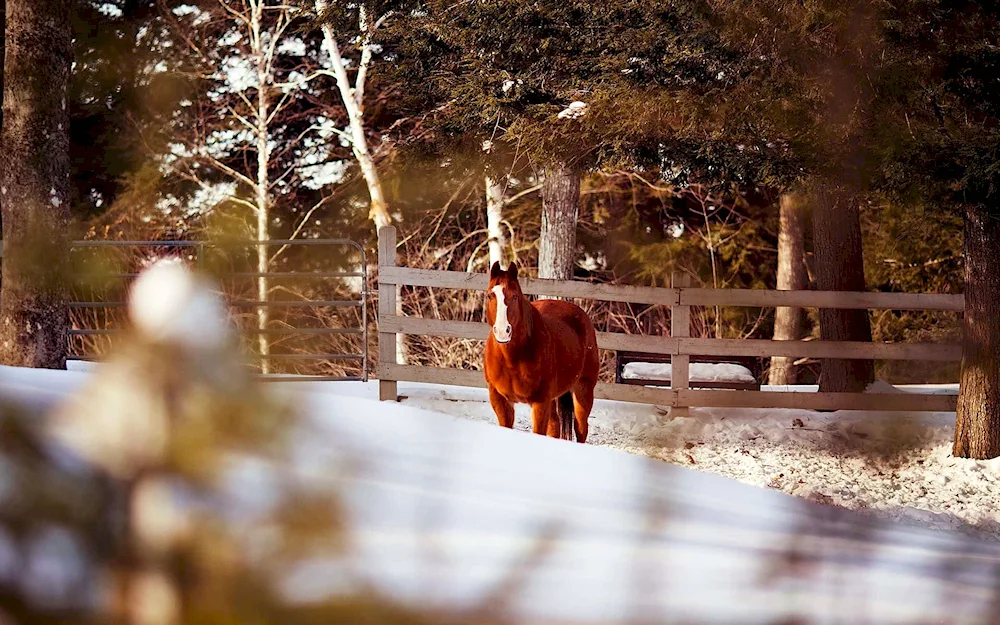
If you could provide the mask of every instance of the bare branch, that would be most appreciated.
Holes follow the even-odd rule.
[[[523,190],[509,197],[504,199],[504,205],[508,205],[523,197],[532,193],[536,192],[542,188],[542,184],[539,184]]]
[[[181,26],[171,10],[167,5],[166,0],[156,0],[164,17],[171,26],[176,35],[180,37],[187,45],[192,50],[203,60],[208,60],[206,54],[202,51],[200,47],[195,44],[191,38],[186,35],[186,30]]]
[[[336,195],[331,195],[321,199],[309,209],[307,211],[296,227],[288,238],[292,240],[296,238],[307,224],[312,215],[327,202]],[[270,258],[268,262],[272,263],[291,245],[287,243],[283,244]]]
[[[179,174],[182,178],[194,183],[204,190],[210,190],[211,186],[192,172],[180,171]],[[256,205],[249,201],[243,198],[233,194],[228,194],[226,197],[227,200],[248,208],[254,211],[257,209]]]
[[[358,104],[363,112],[364,104],[364,96],[367,74],[373,55],[372,35],[389,17],[392,13],[392,10],[383,15],[371,25],[368,24],[367,14],[362,3],[360,7],[359,19],[363,37],[362,53],[356,78],[355,85],[355,97]]]
[[[270,113],[264,123],[269,126],[274,120],[277,115],[283,111],[285,106],[287,105],[293,91],[286,91],[279,100]]]
[[[274,86],[278,88],[294,88],[310,82],[316,78],[322,76],[336,78],[336,75],[332,71],[324,69],[314,70],[312,74],[304,76],[296,82],[286,82],[274,83]]]
[[[228,13],[234,18],[238,21],[249,27],[250,25],[250,19],[235,9],[229,6],[225,0],[219,0],[219,5]]]
[[[256,183],[250,178],[236,170],[214,157],[204,154],[195,154],[194,158],[201,160],[213,167],[217,168],[239,181],[249,186],[256,190]]]
[[[244,125],[249,129],[256,131],[258,125],[239,113],[230,105],[226,104],[224,107],[229,114],[240,122]]]

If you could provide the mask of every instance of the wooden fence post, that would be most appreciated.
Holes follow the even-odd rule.
[[[690,356],[674,354],[671,358],[671,390],[677,391],[690,389],[689,380]],[[690,306],[682,306],[678,297],[678,304],[671,306],[671,337],[679,338],[690,337]],[[690,286],[690,275],[680,272],[673,272],[671,283],[672,288],[678,289]],[[679,394],[674,394],[678,399],[669,412],[672,417],[685,417],[689,415],[688,406],[680,405]]]
[[[379,298],[378,305],[379,329],[378,337],[379,357],[379,401],[398,400],[398,388],[397,381],[391,378],[387,364],[392,363],[397,364],[397,334],[390,332],[383,332],[381,320],[396,316],[396,294],[395,285],[382,281],[382,268],[387,267],[394,267],[396,263],[396,246],[397,242],[396,229],[390,225],[378,229]]]

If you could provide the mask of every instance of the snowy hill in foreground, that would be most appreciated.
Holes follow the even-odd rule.
[[[228,482],[232,495],[250,508],[279,500],[280,480],[290,478],[342,493],[353,540],[348,560],[320,553],[287,573],[283,581],[289,599],[309,602],[343,590],[344,572],[351,569],[384,593],[419,607],[473,606],[506,585],[502,606],[516,621],[593,623],[621,621],[762,623],[766,622],[989,623],[1000,582],[1000,544],[944,532],[914,529],[736,482],[730,479],[596,446],[556,441],[409,406],[349,396],[371,392],[365,385],[274,383],[276,392],[292,394],[307,416],[295,437],[294,465],[270,469],[234,460]],[[42,407],[55,403],[93,374],[70,372],[45,372],[0,368],[0,394]],[[475,393],[402,386],[412,405],[442,402],[478,411]],[[606,425],[608,435],[625,432],[625,418]],[[259,549],[258,538],[247,534],[247,550]],[[602,405],[601,411],[624,410],[625,405]],[[710,417],[709,422],[730,420],[724,415]],[[632,426],[648,433],[654,426]]]
[[[809,500],[838,505],[883,518],[934,528],[973,532],[1000,540],[1000,459],[985,462],[951,457],[955,413],[845,412],[823,413],[805,410],[692,408],[690,418],[672,419],[654,406],[598,400],[592,414],[588,443],[652,457],[676,464],[731,477],[745,483],[778,490]],[[495,425],[485,390],[400,383],[401,403]],[[955,393],[955,385],[902,387],[906,392]],[[516,429],[530,432],[530,409],[517,405]],[[374,386],[334,387],[340,392],[375,398]],[[815,392],[815,387],[796,387],[781,390]],[[878,382],[877,392],[892,392],[891,386]]]

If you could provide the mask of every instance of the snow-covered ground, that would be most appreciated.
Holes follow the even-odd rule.
[[[275,382],[268,385],[279,396],[293,398],[305,418],[296,427],[291,465],[272,467],[250,459],[229,464],[227,514],[250,559],[267,561],[272,536],[240,521],[241,512],[282,505],[281,493],[289,479],[340,494],[351,538],[348,554],[316,552],[286,570],[278,584],[289,601],[311,602],[356,588],[370,588],[412,607],[453,610],[487,605],[513,622],[554,623],[665,622],[734,623],[876,623],[993,623],[1000,578],[1000,543],[871,518],[700,471],[697,459],[745,478],[762,471],[753,456],[730,450],[749,446],[782,429],[788,438],[770,441],[771,455],[785,467],[796,463],[795,446],[803,447],[799,461],[836,453],[834,444],[819,445],[805,433],[824,429],[831,440],[861,431],[846,424],[824,428],[816,415],[792,411],[766,416],[736,411],[693,411],[695,417],[671,423],[651,408],[599,401],[593,420],[594,445],[581,445],[494,426],[482,390],[401,384],[402,404],[375,401],[376,384]],[[46,410],[79,390],[101,369],[93,372],[51,372],[0,367],[0,395]],[[820,488],[819,461],[799,469],[801,479]],[[909,439],[886,426],[861,438]],[[621,451],[664,457],[689,466],[675,466]],[[857,444],[845,442],[844,453],[863,453]],[[526,411],[518,409],[518,429],[526,429]],[[877,445],[866,451],[878,463]],[[831,469],[830,478],[846,485]]]
[[[980,461],[953,458],[951,454],[955,413],[860,412],[856,411],[824,412],[776,409],[691,408],[688,418],[670,418],[661,407],[597,400],[591,419],[588,443],[723,475],[748,484],[779,490],[812,501],[833,504],[884,518],[931,528],[958,530],[1000,539],[1000,459]],[[496,423],[485,389],[399,383],[402,404],[481,422]],[[335,394],[377,398],[377,383],[333,383],[292,383]],[[870,389],[879,392],[957,393],[957,385],[915,385],[897,388],[878,381]],[[530,408],[520,404],[516,408],[516,429],[530,433]],[[811,392],[816,387],[802,386],[781,390]]]
[[[1000,459],[987,461],[956,459],[950,455],[955,413],[835,412],[777,409],[692,408],[688,418],[670,418],[661,407],[598,400],[592,413],[588,443],[649,457],[726,476],[753,485],[779,490],[805,499],[863,511],[875,516],[937,529],[950,529],[1000,537]],[[399,383],[403,404],[475,421],[496,423],[484,389]],[[333,392],[373,398],[377,396],[376,383],[343,385],[336,383],[327,387]],[[530,408],[524,404],[516,406],[516,429],[530,433]],[[923,385],[895,390],[942,393],[956,393],[955,385]],[[892,392],[890,385],[877,382],[872,391]],[[816,388],[800,387],[805,392]]]

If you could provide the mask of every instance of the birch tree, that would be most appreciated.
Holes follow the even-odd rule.
[[[486,175],[485,180],[485,192],[487,223],[487,241],[489,253],[489,266],[492,267],[494,263],[500,263],[504,268],[507,264],[504,252],[506,245],[506,237],[503,231],[503,211],[505,200],[505,181]]]
[[[286,248],[275,249],[264,243],[272,238],[272,226],[279,221],[276,204],[294,205],[300,186],[323,182],[322,166],[340,158],[327,147],[336,144],[337,136],[347,137],[330,119],[331,112],[312,103],[321,89],[316,82],[328,74],[318,61],[318,45],[291,32],[294,24],[302,25],[304,17],[296,8],[272,0],[218,1],[197,8],[163,9],[193,61],[188,73],[203,89],[187,107],[193,119],[172,148],[171,169],[206,193],[213,193],[252,216],[247,222],[255,246],[255,285],[257,340],[264,374],[269,372],[270,347],[268,302],[272,288],[266,273]],[[284,229],[290,238],[297,237],[326,200],[322,198],[303,212],[294,227]]]
[[[327,19],[322,22],[321,28],[328,69],[335,77],[342,103],[347,112],[349,122],[346,134],[367,186],[371,203],[369,216],[374,222],[376,230],[392,223],[381,180],[369,146],[363,117],[366,80],[375,49],[373,38],[375,32],[392,13],[386,13],[376,18],[370,15],[363,3],[358,3],[358,20],[360,56],[353,83],[348,75],[346,62],[342,55],[334,28]],[[327,0],[315,0],[314,8],[321,19],[329,11]]]
[[[804,198],[801,193],[789,191],[782,194],[779,199],[779,218],[777,284],[777,290],[804,290],[808,283],[804,259],[805,249],[805,211]],[[795,307],[776,307],[773,336],[774,340],[796,340],[801,338],[803,310]],[[795,383],[796,377],[794,357],[772,357],[770,361],[769,385],[786,385]]]
[[[335,78],[341,102],[347,112],[348,126],[343,133],[350,146],[364,178],[370,198],[369,218],[373,221],[376,231],[392,223],[383,185],[368,140],[364,114],[366,80],[377,46],[373,39],[376,32],[393,13],[388,11],[376,17],[372,15],[363,3],[357,4],[357,20],[359,56],[353,82],[348,74],[348,63],[342,54],[337,35],[328,15],[330,8],[326,0],[315,0],[314,9],[321,22],[326,68]],[[396,361],[401,364],[406,362],[405,335],[397,335],[395,343],[397,348]],[[396,285],[396,299],[397,315],[402,313],[401,287]]]

